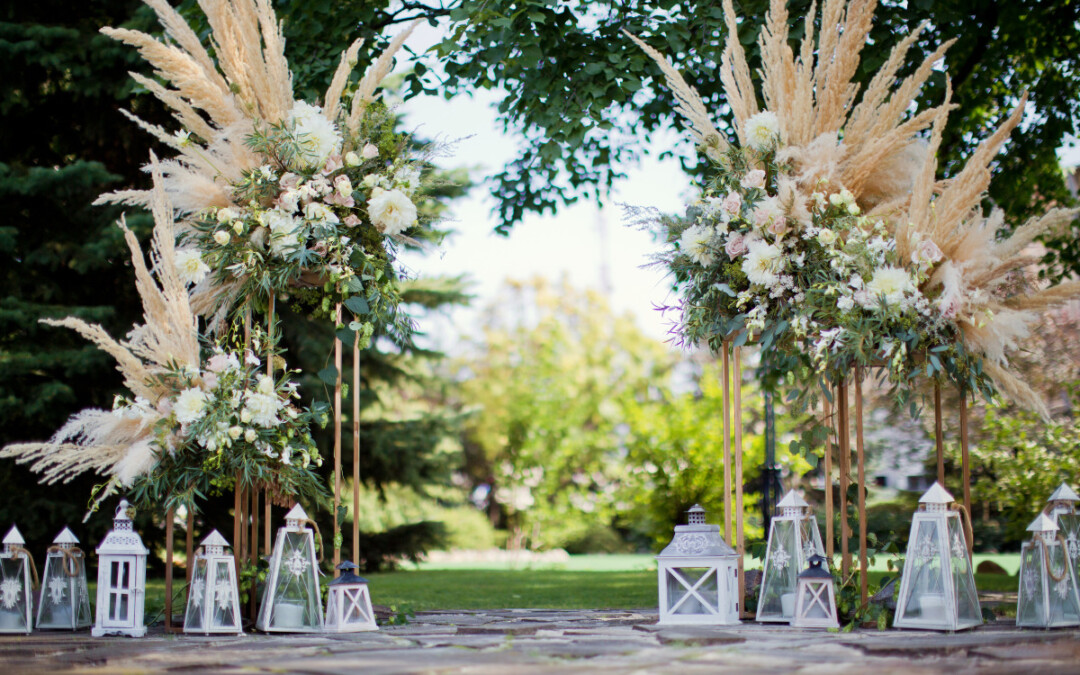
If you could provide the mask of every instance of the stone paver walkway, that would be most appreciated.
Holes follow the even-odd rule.
[[[747,622],[738,627],[657,627],[655,611],[596,610],[592,611],[503,610],[420,613],[407,625],[382,628],[379,632],[342,635],[257,635],[214,637],[171,635],[153,627],[146,638],[91,638],[88,634],[36,633],[30,636],[0,635],[0,675],[38,674],[217,673],[224,675],[271,673],[462,673],[486,675],[582,672],[625,673],[794,673],[827,675],[905,673],[1004,673],[1025,675],[1080,672],[1080,630],[1033,631],[997,624],[953,635],[918,631],[858,631],[846,635]]]

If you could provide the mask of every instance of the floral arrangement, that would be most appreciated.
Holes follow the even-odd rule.
[[[349,85],[361,40],[347,49],[320,106],[294,98],[283,37],[271,4],[263,0],[209,0],[200,4],[210,24],[217,57],[216,63],[183,18],[163,0],[145,0],[157,14],[170,42],[161,42],[142,32],[105,27],[103,33],[135,47],[173,89],[139,75],[132,75],[171,108],[182,126],[174,133],[128,116],[179,154],[163,162],[165,186],[183,218],[177,262],[183,279],[191,286],[192,308],[209,319],[210,330],[221,331],[230,315],[253,307],[266,311],[270,297],[292,300],[317,316],[335,316],[340,303],[354,315],[346,330],[358,332],[362,344],[370,339],[376,325],[385,327],[392,336],[406,340],[412,323],[401,310],[397,281],[404,274],[393,266],[398,245],[416,245],[432,233],[416,208],[432,147],[417,150],[409,136],[394,131],[395,116],[374,96],[378,85],[391,69],[393,57],[413,28],[401,32],[356,85]],[[103,196],[98,203],[146,204],[147,191],[124,190]]]
[[[326,403],[302,410],[293,401],[299,398],[297,382],[290,379],[296,371],[280,370],[275,378],[260,369],[261,361],[253,352],[225,351],[217,347],[198,373],[182,368],[165,370],[156,377],[166,392],[152,407],[147,399],[117,397],[111,414],[153,427],[154,466],[134,480],[130,492],[136,501],[173,506],[179,503],[191,504],[210,490],[230,487],[238,474],[242,484],[268,490],[281,504],[294,495],[314,496],[322,493],[322,481],[312,469],[323,463],[309,430],[311,422],[326,425]]]
[[[1008,368],[1008,356],[1029,333],[1041,310],[1077,295],[1080,281],[1042,288],[1023,269],[1037,259],[1024,249],[1037,237],[1074,219],[1076,210],[1055,209],[998,238],[1004,220],[999,210],[984,217],[981,207],[996,152],[1022,117],[1024,99],[1009,119],[982,144],[959,173],[948,181],[936,181],[936,153],[950,105],[948,91],[942,105],[912,114],[914,97],[950,44],[942,45],[905,79],[897,76],[908,52],[925,26],[918,27],[899,44],[854,105],[859,54],[872,24],[872,6],[828,0],[822,5],[822,32],[815,37],[813,10],[807,17],[799,56],[789,46],[786,2],[773,0],[761,36],[763,108],[759,107],[730,0],[724,0],[728,37],[719,73],[735,118],[735,142],[729,142],[715,127],[700,97],[661,54],[630,35],[660,66],[695,137],[710,162],[714,174],[683,216],[667,217],[645,212],[645,224],[658,225],[668,246],[656,259],[673,273],[680,295],[675,333],[680,341],[720,349],[728,340],[737,345],[754,339],[762,347],[764,375],[793,381],[814,373],[833,383],[844,380],[855,366],[884,366],[905,399],[923,375],[989,396],[999,390],[1023,405],[1046,413],[1040,398]]]
[[[313,496],[323,493],[321,482],[310,466],[322,463],[308,430],[311,421],[326,422],[323,408],[301,409],[291,401],[297,396],[293,373],[280,366],[277,378],[259,372],[260,361],[253,353],[215,348],[205,363],[195,315],[190,308],[187,287],[180,277],[172,208],[165,194],[160,166],[153,160],[151,166],[155,188],[151,196],[155,227],[149,267],[135,235],[121,222],[135,271],[137,288],[143,304],[144,323],[135,326],[123,341],[113,340],[102,327],[75,318],[43,319],[44,323],[72,328],[114,357],[131,395],[117,399],[112,410],[86,409],[71,417],[47,443],[10,444],[0,452],[42,474],[44,483],[66,481],[90,469],[109,478],[93,495],[92,508],[121,488],[128,489],[136,503],[197,508],[196,499],[212,489],[224,489],[239,480],[242,485],[263,487],[282,504],[297,495]]]

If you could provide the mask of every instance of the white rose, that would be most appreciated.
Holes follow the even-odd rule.
[[[835,232],[828,228],[822,228],[817,235],[818,242],[822,245],[828,247],[834,244],[837,238]]]
[[[347,165],[353,167],[360,165],[362,162],[360,156],[356,152],[350,151],[345,154],[344,158]]]
[[[374,144],[368,143],[363,147],[362,152],[362,157],[365,159],[372,159],[377,157],[379,153],[378,148]]]
[[[329,208],[322,203],[313,202],[306,205],[303,210],[305,218],[311,221],[326,223],[337,223],[341,221],[336,214]]]
[[[202,281],[210,271],[209,267],[202,259],[199,251],[192,249],[184,249],[176,252],[175,261],[177,272],[181,280],[186,284],[196,284]]]
[[[218,209],[217,216],[218,222],[224,224],[228,223],[240,217],[240,212],[236,209],[230,207]]]
[[[280,256],[299,247],[299,233],[303,223],[296,217],[277,209],[272,209],[266,213],[266,224],[270,231],[270,248],[273,253]]]
[[[244,433],[244,437],[246,442],[251,443],[255,441],[257,437],[257,433],[251,429],[247,429]]]
[[[296,158],[306,169],[321,168],[330,156],[338,152],[342,142],[342,138],[335,124],[324,116],[320,108],[301,101],[296,101],[289,115],[289,125],[301,148]]]
[[[238,426],[233,426],[229,428],[228,433],[231,439],[236,440],[243,434],[243,429]]]
[[[773,149],[778,143],[780,139],[779,121],[775,113],[768,111],[762,111],[752,116],[747,120],[745,130],[746,142],[754,149],[760,151],[767,151]]]
[[[224,245],[228,243],[230,239],[230,236],[228,232],[224,230],[219,230],[214,233],[213,237],[215,242],[219,245]]]
[[[415,223],[417,218],[417,212],[415,206],[404,193],[397,189],[387,190],[377,188],[373,192],[372,198],[367,202],[368,212],[371,222],[386,235],[397,235]]]
[[[173,409],[176,416],[177,421],[183,424],[189,424],[197,421],[205,415],[205,408],[207,400],[207,394],[201,390],[196,388],[189,388],[181,392],[177,399]]]

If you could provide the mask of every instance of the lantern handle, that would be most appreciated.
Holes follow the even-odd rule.
[[[951,506],[953,510],[960,512],[961,516],[960,520],[964,529],[964,533],[967,538],[968,546],[973,547],[974,542],[973,529],[969,512],[964,504],[956,503]],[[970,553],[969,555],[969,563],[970,561]]]
[[[71,577],[75,577],[79,575],[81,568],[83,552],[78,547],[66,548],[57,545],[53,545],[47,551],[48,554],[57,553],[63,554],[64,560],[62,568],[66,576]],[[76,553],[79,554],[77,558]]]
[[[1047,573],[1054,582],[1060,582],[1065,579],[1068,574],[1070,560],[1066,545],[1066,541],[1059,532],[1056,539],[1061,543],[1062,547],[1064,561],[1061,574],[1057,576],[1051,569],[1049,557],[1045,540],[1038,536],[1038,538],[1043,550],[1043,558]]]
[[[320,530],[316,522],[310,519],[305,519],[298,522],[311,525],[315,531],[314,537],[317,547],[317,564],[321,564],[323,561],[323,543]]]
[[[34,560],[30,552],[26,549],[20,546],[12,546],[10,550],[14,554],[23,554],[29,562],[29,566],[33,579],[32,588],[36,590],[40,588],[40,581]]]

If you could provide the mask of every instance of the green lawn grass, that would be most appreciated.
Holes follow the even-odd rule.
[[[541,565],[530,568],[512,568],[505,564],[472,565],[465,563],[438,566],[422,564],[417,568],[368,575],[373,603],[394,607],[399,611],[529,608],[562,609],[617,609],[652,608],[657,606],[657,580],[654,556],[647,555],[585,555],[571,557],[567,563]],[[1013,574],[1007,575],[975,574],[976,585],[979,591],[1015,592],[1018,584],[1015,572],[1019,565],[1018,555],[977,555],[974,560],[992,559]],[[164,580],[152,579],[147,581],[146,616],[148,623],[161,616],[164,605]],[[877,587],[884,578],[894,576],[895,572],[887,572],[881,558],[870,574],[870,587]],[[183,594],[177,594],[173,610],[178,614],[183,611]],[[749,559],[748,568],[760,565],[757,560]],[[183,587],[181,582],[175,586],[175,593]]]

